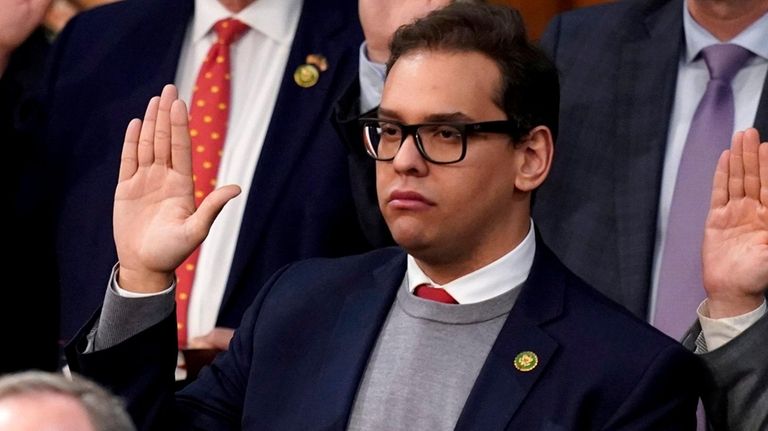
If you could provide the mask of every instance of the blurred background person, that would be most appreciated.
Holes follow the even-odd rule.
[[[179,268],[180,287],[178,297],[180,346],[185,347],[197,336],[196,347],[225,348],[244,311],[270,273],[291,261],[312,256],[334,256],[362,251],[371,248],[358,224],[347,171],[346,151],[329,122],[332,103],[357,72],[357,52],[362,39],[355,0],[238,1],[192,0],[154,1],[129,0],[94,9],[74,17],[59,37],[52,56],[51,78],[47,81],[46,147],[57,179],[56,252],[62,298],[62,338],[67,339],[101,300],[102,291],[83,288],[108,282],[96,268],[111,268],[115,254],[111,236],[111,195],[115,185],[123,123],[142,113],[145,101],[169,82],[177,82],[181,97],[190,103],[196,143],[197,199],[201,200],[219,182],[244,184],[244,196],[223,214],[198,254]],[[76,103],[86,97],[89,104]]]
[[[754,126],[764,140],[768,135],[768,4],[763,0],[723,1],[695,0],[648,0],[622,2],[569,12],[553,20],[541,43],[555,61],[561,74],[560,133],[551,177],[537,194],[534,212],[545,240],[570,269],[610,297],[699,353],[714,377],[704,396],[712,408],[708,419],[719,429],[763,429],[768,427],[768,322],[764,295],[768,285],[755,289],[729,283],[726,288],[714,289],[701,277],[701,244],[711,188],[711,176],[721,151],[727,148],[735,131]],[[685,334],[697,315],[699,324]],[[750,161],[758,155],[747,153]]]
[[[74,376],[71,380],[60,374],[29,371],[0,377],[0,430],[25,431],[134,431],[135,427],[120,401],[95,383],[81,376]]]

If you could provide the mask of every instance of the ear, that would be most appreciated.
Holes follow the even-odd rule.
[[[521,142],[517,143],[518,147],[516,151],[520,152],[520,157],[515,184],[516,188],[522,191],[527,192],[533,191],[541,185],[548,175],[552,162],[554,147],[551,131],[545,126],[537,126],[530,131],[527,139]]]

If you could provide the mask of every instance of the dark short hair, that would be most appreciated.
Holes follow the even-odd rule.
[[[512,136],[516,140],[538,125],[548,126],[555,138],[557,133],[559,100],[559,82],[555,66],[540,49],[528,40],[522,18],[517,10],[504,6],[483,4],[454,3],[446,7],[435,11],[411,24],[400,27],[395,34],[390,46],[391,53],[387,66],[387,73],[399,59],[410,52],[423,49],[481,53],[495,62],[501,73],[501,87],[494,101],[507,115],[510,120],[517,121],[522,131],[521,136]]]

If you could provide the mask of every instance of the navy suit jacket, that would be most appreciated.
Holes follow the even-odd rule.
[[[141,429],[172,429],[174,419],[178,429],[345,430],[357,391],[378,336],[402,282],[406,266],[405,253],[397,247],[339,259],[315,259],[297,263],[274,274],[244,317],[231,345],[198,379],[173,397],[171,392],[176,354],[174,316],[109,349],[82,355],[89,324],[68,349],[71,369],[94,378],[128,400],[130,411]],[[679,344],[633,316],[583,283],[563,266],[540,241],[531,271],[476,381],[457,424],[456,430],[673,430],[694,429],[699,361]],[[513,365],[515,356],[521,351],[534,351],[540,362],[531,372],[519,372]]]
[[[149,98],[159,93],[165,84],[174,82],[183,39],[194,10],[194,0],[126,0],[79,15],[65,28],[54,49],[48,92],[47,144],[55,166],[60,196],[57,229],[57,256],[62,294],[62,337],[69,338],[101,302],[110,267],[116,262],[111,223],[112,203],[125,127],[131,118],[142,116]],[[330,121],[333,103],[357,73],[358,51],[362,39],[355,0],[305,0],[273,115],[250,190],[235,254],[217,324],[234,328],[259,289],[273,272],[292,261],[315,256],[339,256],[370,250],[358,221],[348,176],[347,153]],[[323,54],[329,66],[312,88],[302,88],[294,83],[293,73],[309,54]]]
[[[648,314],[659,195],[665,150],[675,92],[679,59],[684,45],[682,0],[645,0],[620,2],[572,11],[554,18],[540,43],[555,62],[561,75],[560,128],[551,175],[537,192],[533,216],[544,239],[566,266],[600,291],[643,318]],[[733,429],[762,429],[768,426],[768,347],[765,343],[767,316],[725,347],[702,356],[714,377],[708,379],[707,402],[709,418],[717,426]],[[764,140],[768,135],[768,81],[766,77],[754,124]]]

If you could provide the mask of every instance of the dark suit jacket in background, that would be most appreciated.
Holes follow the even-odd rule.
[[[531,272],[477,379],[458,422],[456,430],[689,430],[694,428],[699,362],[676,341],[668,338],[594,291],[573,275],[539,241]],[[371,353],[403,279],[406,266],[405,252],[397,248],[388,248],[362,255],[333,260],[317,259],[295,264],[277,273],[262,290],[237,331],[229,351],[219,357],[196,381],[175,396],[178,429],[316,430],[345,430],[356,394]],[[82,355],[87,327],[69,348],[69,362],[73,370],[91,376],[129,400],[129,409],[141,429],[172,429],[173,396],[171,392],[175,359],[175,321],[172,317],[110,349]],[[525,374],[514,369],[514,357],[523,350],[537,353],[539,365]]]
[[[174,82],[184,35],[193,14],[193,0],[126,0],[75,17],[60,36],[52,57],[52,76],[49,83],[47,142],[51,157],[61,169],[56,173],[61,197],[58,225],[57,253],[61,276],[62,302],[62,331],[65,339],[72,335],[102,300],[109,270],[116,260],[110,219],[125,126],[131,118],[142,116],[149,98],[160,93],[163,85]],[[299,23],[272,118],[251,187],[247,203],[235,255],[217,322],[218,326],[235,327],[262,284],[275,271],[289,262],[308,257],[345,255],[369,249],[358,222],[349,183],[346,150],[329,121],[333,103],[357,73],[359,43],[362,39],[355,0],[305,0]],[[316,86],[306,89],[294,84],[293,73],[309,54],[323,54],[329,64]]]
[[[683,48],[682,0],[652,0],[648,1],[629,1],[572,11],[556,18],[550,25],[542,40],[542,45],[555,61],[560,73],[561,93],[560,132],[555,151],[554,164],[549,177],[538,192],[534,208],[534,218],[546,242],[569,268],[589,283],[644,319],[648,312],[659,195],[665,150],[681,52]],[[723,361],[732,355],[714,352],[702,356],[720,377],[712,381],[712,400],[718,398],[715,409],[709,408],[710,419],[721,426],[727,422],[734,429],[767,429],[768,425],[768,349],[765,318],[740,336],[740,341],[723,347],[741,352],[737,361]],[[768,136],[768,83],[763,86],[755,123],[763,138]]]
[[[360,112],[360,83],[359,78],[355,77],[338,100],[334,108],[334,124],[342,140],[348,148],[349,166],[353,194],[359,218],[369,242],[378,248],[397,245],[393,239],[379,208],[376,189],[375,160],[368,155],[365,149],[361,128],[358,121],[361,117],[376,117],[378,107],[367,113]]]
[[[49,173],[39,142],[37,122],[40,111],[39,103],[49,45],[42,29],[38,29],[20,46],[14,51],[0,81],[0,143],[3,151],[4,167],[2,174],[4,189],[4,208],[8,215],[3,245],[6,250],[1,269],[7,281],[0,308],[1,327],[4,328],[3,352],[0,356],[0,373],[32,368],[54,370],[58,363],[58,295],[53,257],[51,193]],[[10,280],[26,280],[25,287],[13,286]]]

